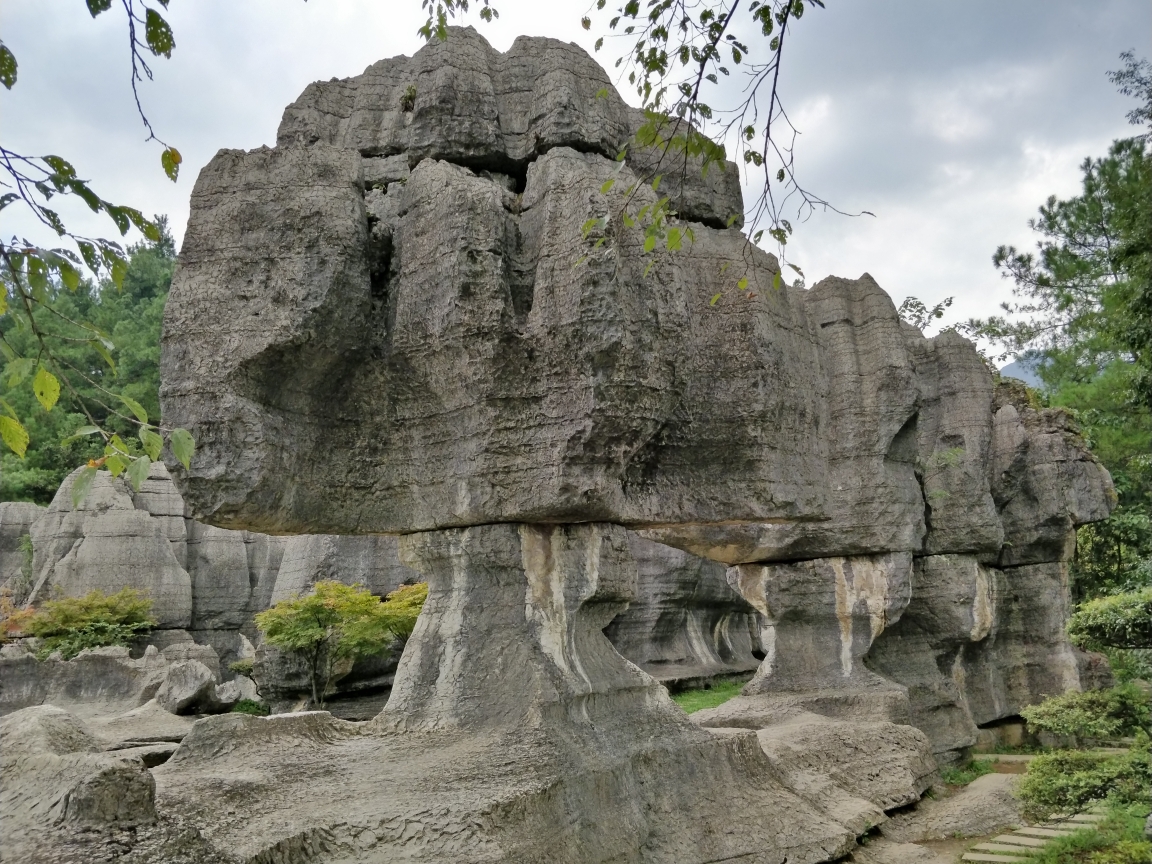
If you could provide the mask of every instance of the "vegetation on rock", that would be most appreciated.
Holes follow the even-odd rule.
[[[965,786],[979,777],[993,772],[992,760],[974,759],[959,768],[949,768],[941,770],[941,777],[945,784],[952,786]]]
[[[110,646],[126,646],[139,635],[153,628],[156,623],[151,617],[152,601],[131,588],[125,588],[114,594],[108,595],[98,589],[82,597],[67,597],[47,602],[23,621],[23,635],[38,637],[37,657],[44,660],[58,650],[66,661],[85,649]]]
[[[256,716],[268,716],[270,713],[270,707],[259,701],[248,699],[240,699],[232,709],[232,713],[241,713]]]
[[[421,583],[403,587],[389,594],[384,602],[361,585],[349,586],[334,580],[316,582],[312,594],[285,599],[256,616],[255,621],[268,644],[303,657],[309,668],[313,704],[322,707],[339,664],[401,648],[413,629],[427,596],[427,583]]]

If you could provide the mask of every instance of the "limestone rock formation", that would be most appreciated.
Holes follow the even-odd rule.
[[[11,591],[15,602],[19,603],[25,600],[32,587],[30,567],[26,565],[25,556],[22,544],[30,541],[22,539],[30,536],[31,525],[45,511],[37,505],[23,502],[2,502],[0,506],[0,588]]]
[[[100,741],[77,719],[64,710],[48,706],[31,707],[0,718],[0,780],[0,821],[4,826],[4,860],[35,861],[46,834],[50,838],[64,830],[100,830],[147,825],[155,820],[153,777],[139,760],[101,752]]]
[[[662,683],[684,686],[703,683],[719,676],[741,674],[755,670],[763,656],[761,648],[761,621],[756,609],[727,584],[724,565],[630,534],[627,541],[638,570],[636,598],[604,631],[617,650]]]
[[[331,574],[388,587],[412,570],[429,583],[429,598],[397,669],[389,703],[373,724],[355,727],[322,715],[206,718],[156,774],[160,812],[178,812],[206,847],[245,861],[630,862],[823,862],[847,855],[870,820],[914,800],[932,780],[935,761],[961,755],[976,725],[1009,715],[1049,690],[1080,687],[1079,661],[1063,635],[1072,529],[1110,511],[1111,483],[1062,413],[1028,405],[1027,393],[997,385],[970,343],[949,332],[928,340],[901,321],[890,298],[870,276],[825,279],[809,290],[779,283],[779,264],[726,222],[740,205],[734,165],[708,176],[682,163],[665,177],[685,248],[644,251],[644,231],[620,217],[620,207],[652,205],[656,151],[626,146],[640,120],[581,49],[546,39],[521,39],[501,55],[473,31],[455,29],[411,58],[385,59],[354,79],[314,84],[285,113],[275,148],[219,152],[198,178],[163,329],[161,398],[166,422],[191,429],[199,444],[190,470],[169,466],[188,510],[158,488],[131,497],[109,485],[83,514],[58,507],[45,516],[44,582],[68,580],[98,518],[145,523],[168,547],[169,621],[194,633],[237,633],[253,610]],[[745,695],[689,721],[646,670],[664,665],[726,670],[761,659]],[[355,548],[324,539],[290,541],[272,577],[273,552],[223,531],[358,535]],[[646,572],[641,605],[621,617],[637,594],[637,559]],[[748,291],[733,289],[730,263],[739,261]]]

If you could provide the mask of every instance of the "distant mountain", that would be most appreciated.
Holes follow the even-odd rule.
[[[1000,371],[1002,376],[1015,378],[1022,381],[1031,387],[1039,388],[1043,386],[1041,379],[1037,376],[1034,365],[1027,360],[1017,360],[1001,368]]]

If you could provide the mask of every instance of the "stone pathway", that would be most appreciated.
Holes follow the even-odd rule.
[[[1064,819],[1059,819],[1034,827],[1018,828],[1010,834],[1001,834],[988,841],[977,844],[962,855],[961,860],[991,864],[1019,864],[1040,851],[1054,839],[1070,835],[1077,830],[1094,826],[1105,819],[1104,815],[1096,813],[1084,813]]]

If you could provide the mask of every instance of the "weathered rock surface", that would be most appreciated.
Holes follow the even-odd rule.
[[[153,778],[140,760],[99,752],[99,742],[81,721],[59,708],[38,705],[0,718],[0,822],[4,827],[4,860],[17,861],[38,860],[41,846],[63,830],[103,830],[144,825],[155,821]]]
[[[941,855],[926,847],[908,843],[897,843],[881,838],[869,838],[867,843],[854,849],[849,860],[857,864],[953,864],[952,858]]]
[[[727,584],[724,565],[630,534],[627,541],[638,570],[636,598],[604,631],[618,652],[662,683],[684,685],[725,675],[746,673],[755,670],[763,656],[760,643],[760,619],[755,609]]]
[[[166,669],[164,679],[155,696],[158,705],[173,714],[182,714],[191,713],[196,709],[206,710],[215,707],[215,694],[217,679],[208,667],[196,660],[183,660],[172,664]]]
[[[1020,777],[1014,775],[990,773],[976,779],[955,795],[944,799],[924,799],[914,810],[894,815],[880,827],[884,836],[899,842],[909,842],[956,837],[970,837],[988,834],[1002,828],[1022,824],[1019,801],[1011,793]]]
[[[868,669],[861,660],[885,627],[898,621],[912,594],[912,556],[902,553],[879,556],[819,559],[791,564],[742,565],[728,569],[728,582],[761,613],[763,623],[761,638],[765,658],[743,692],[748,696],[770,693],[790,694],[829,691],[856,691],[899,690],[897,686]]]
[[[701,861],[740,856],[752,861],[822,861],[850,849],[854,834],[781,784],[752,732],[719,736],[693,726],[657,683],[614,651],[601,630],[634,591],[635,573],[623,528],[596,524],[576,526],[493,525],[405,536],[401,541],[401,557],[429,580],[429,599],[401,663],[391,702],[374,724],[357,726],[334,720],[323,712],[257,718],[229,715],[200,721],[168,762],[156,769],[161,804],[203,826],[212,843],[246,861],[277,855],[293,861],[320,842],[329,861],[355,853],[361,860],[510,861]],[[419,829],[405,831],[403,814],[430,810]],[[304,823],[285,822],[282,813],[285,801],[309,817]],[[243,799],[243,817],[221,814],[221,805]],[[727,829],[735,817],[745,826],[739,833]]]
[[[0,507],[0,588],[5,588],[11,591],[15,602],[19,603],[25,600],[32,587],[31,573],[24,574],[25,558],[21,545],[23,537],[29,536],[32,523],[44,513],[44,508],[34,504],[22,502],[1,502]]]
[[[353,536],[304,535],[287,538],[283,556],[272,593],[266,605],[272,605],[293,595],[306,595],[319,580],[334,580],[349,584],[361,584],[377,596],[384,596],[405,584],[413,584],[420,580],[419,574],[401,563],[397,549],[397,538],[385,535]]]

